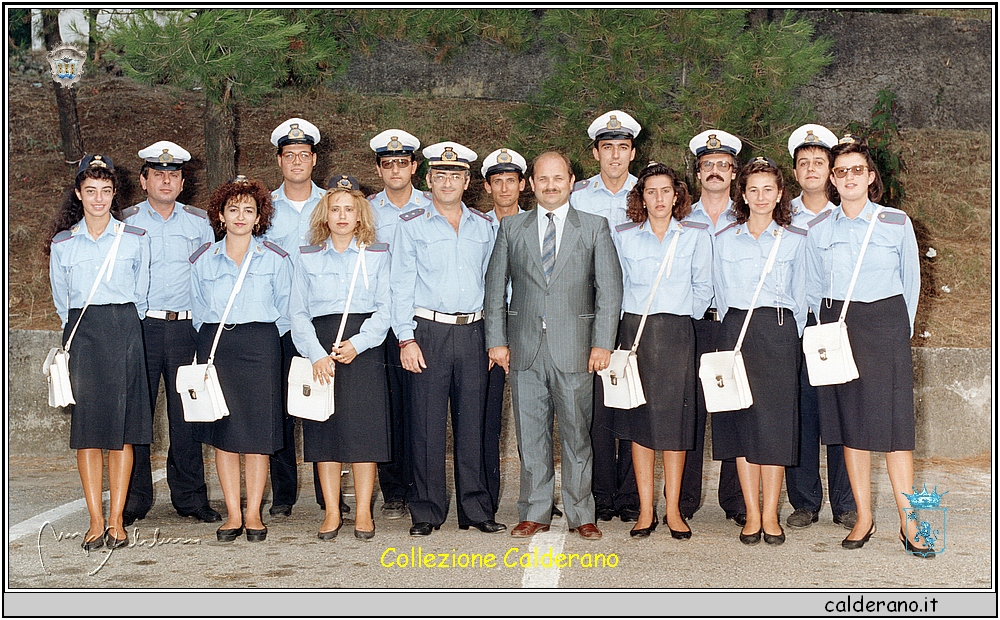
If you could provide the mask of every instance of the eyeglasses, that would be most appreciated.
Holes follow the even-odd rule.
[[[713,169],[713,167],[717,167],[722,172],[728,171],[732,166],[732,162],[723,160],[721,161],[709,161],[700,162],[699,166],[702,171],[707,172]]]
[[[408,168],[412,162],[409,158],[394,158],[392,159],[381,159],[379,162],[380,167],[385,170],[389,170],[396,167],[403,169]]]
[[[831,170],[837,178],[845,178],[849,172],[854,176],[861,176],[868,169],[867,165],[857,165],[849,167],[836,167]]]
[[[281,157],[285,162],[290,163],[294,162],[297,160],[303,162],[310,161],[314,154],[309,151],[304,151],[300,152],[289,152],[283,153]]]
[[[465,179],[467,173],[461,172],[434,172],[431,177],[435,183],[444,183],[447,179],[455,183],[459,183]]]

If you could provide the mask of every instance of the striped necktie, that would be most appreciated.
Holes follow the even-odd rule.
[[[549,220],[544,233],[542,248],[542,263],[547,284],[554,268],[556,249],[556,230],[554,218],[554,213],[550,212],[545,214]]]

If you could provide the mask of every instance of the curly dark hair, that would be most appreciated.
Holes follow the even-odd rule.
[[[651,162],[639,173],[637,182],[627,196],[627,217],[637,223],[644,223],[648,218],[648,214],[644,204],[643,195],[647,179],[656,176],[666,176],[671,179],[675,196],[675,201],[672,208],[672,216],[679,221],[691,214],[691,196],[688,190],[687,185],[673,169],[663,164],[656,162]]]
[[[875,173],[875,181],[868,186],[868,197],[871,202],[876,203],[881,199],[884,189],[883,182],[880,174],[872,155],[865,142],[861,142],[855,137],[855,141],[838,143],[831,150],[831,173],[838,156],[854,153],[858,153],[864,156],[869,170]]]
[[[744,195],[749,176],[759,173],[769,173],[775,177],[778,190],[781,194],[772,214],[774,221],[780,226],[787,226],[791,224],[791,207],[783,176],[780,170],[772,160],[759,156],[742,167],[737,178],[736,189],[736,194],[731,210],[738,224],[743,224],[749,219],[750,209],[744,199]]]
[[[73,186],[65,190],[59,207],[52,222],[49,236],[44,241],[44,254],[49,255],[51,247],[51,240],[55,235],[76,225],[85,216],[82,203],[76,194],[86,179],[96,179],[107,180],[111,182],[115,193],[111,207],[111,215],[116,219],[120,219],[123,206],[120,194],[121,182],[115,169],[92,167],[84,170],[77,175]]]
[[[252,232],[252,236],[261,236],[269,230],[274,212],[270,191],[259,181],[240,176],[218,187],[211,195],[207,211],[209,220],[218,238],[225,236],[226,231],[222,216],[223,209],[231,200],[238,200],[243,196],[248,196],[254,200],[259,218],[257,223]]]

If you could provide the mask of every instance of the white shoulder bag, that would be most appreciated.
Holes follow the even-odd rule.
[[[623,409],[631,409],[646,403],[639,373],[636,353],[650,308],[661,280],[666,272],[666,278],[670,276],[677,243],[681,231],[678,227],[673,236],[666,254],[661,264],[632,346],[629,350],[619,349],[613,350],[608,367],[598,372],[603,382],[605,406]]]
[[[48,404],[52,407],[64,407],[75,403],[68,367],[69,363],[69,350],[84,313],[91,303],[102,278],[106,274],[106,281],[110,281],[113,271],[113,263],[116,256],[125,227],[125,223],[120,223],[115,239],[109,252],[101,266],[83,307],[65,346],[51,348],[43,364],[42,370],[47,379],[48,391]]]
[[[313,364],[308,358],[296,356],[292,359],[288,377],[288,394],[287,407],[289,415],[320,422],[326,421],[335,412],[334,397],[334,382],[332,376],[329,383],[324,384],[313,379]],[[364,271],[365,285],[368,289],[368,277],[365,259],[365,244],[358,244],[359,254],[352,277],[334,348],[339,347],[345,330],[359,269]]]
[[[706,353],[701,356],[699,375],[703,388],[707,411],[711,413],[744,409],[754,404],[741,351],[741,347],[758,297],[768,273],[772,270],[784,230],[779,228],[777,236],[765,265],[742,326],[734,351],[721,351]]]
[[[843,306],[838,321],[806,327],[803,332],[802,346],[804,351],[810,384],[814,386],[844,384],[859,378],[859,373],[855,363],[846,325],[846,315],[864,256],[873,232],[874,226],[883,207],[879,207],[873,214],[866,233]],[[816,315],[817,323],[820,317]]]
[[[207,363],[197,364],[197,353],[192,364],[178,367],[176,378],[176,390],[181,397],[185,422],[213,422],[230,414],[214,364],[214,356],[223,330],[234,301],[244,282],[253,254],[252,246],[247,251],[240,271],[216,332]]]

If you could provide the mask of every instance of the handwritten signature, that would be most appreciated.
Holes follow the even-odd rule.
[[[178,538],[160,537],[160,528],[154,528],[152,538],[143,539],[139,538],[139,528],[133,528],[129,543],[122,548],[141,548],[145,547],[152,548],[165,545],[188,544],[200,544],[201,540],[197,538]],[[80,532],[69,533],[56,531],[50,522],[46,521],[40,527],[37,539],[37,549],[39,561],[43,571],[47,575],[52,575],[45,566],[42,554],[42,538],[44,530],[48,527],[56,542],[66,539],[74,539],[83,536]],[[103,568],[114,553],[115,549],[108,548],[107,553],[100,563],[93,571],[89,572],[87,576],[94,576]],[[89,557],[91,551],[85,550],[85,554]]]

